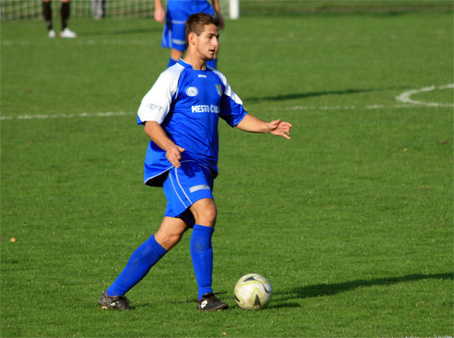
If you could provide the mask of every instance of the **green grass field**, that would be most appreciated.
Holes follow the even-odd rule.
[[[220,298],[232,305],[229,311],[202,314],[195,311],[196,285],[189,253],[190,232],[128,295],[135,309],[129,312],[102,311],[96,303],[102,291],[114,281],[135,248],[157,230],[166,204],[162,191],[142,185],[143,161],[148,140],[141,127],[136,126],[136,111],[142,98],[166,66],[169,52],[160,47],[161,26],[151,19],[93,21],[74,17],[69,26],[79,34],[76,40],[48,39],[42,21],[1,21],[1,337],[427,337],[454,336],[453,163],[453,88],[446,85],[453,84],[453,10],[421,10],[407,13],[384,12],[295,15],[246,15],[237,21],[229,21],[222,35],[219,67],[250,113],[266,120],[280,118],[293,123],[292,140],[244,133],[220,123],[220,174],[214,185],[219,214],[213,243],[215,252],[214,289],[229,291]],[[268,310],[249,312],[236,307],[233,299],[233,286],[239,277],[252,271],[265,275],[275,290]],[[409,91],[407,102],[395,99]]]

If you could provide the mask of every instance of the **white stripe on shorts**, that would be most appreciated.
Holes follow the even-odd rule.
[[[191,206],[193,203],[189,197],[184,190],[180,183],[178,176],[178,168],[175,168],[175,175],[179,186],[181,190],[184,194],[187,200],[188,200]],[[182,202],[185,207],[187,208],[187,206],[183,203],[185,202]]]
[[[171,175],[169,175],[170,179],[176,195],[177,195],[180,201],[186,209],[187,208],[188,208],[180,196],[180,195],[177,190],[174,183],[173,179]],[[180,187],[181,189],[181,186],[182,185],[178,184]],[[176,171],[176,168],[175,169]]]

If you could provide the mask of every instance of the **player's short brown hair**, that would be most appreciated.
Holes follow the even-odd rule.
[[[195,33],[199,37],[203,31],[206,25],[212,24],[219,28],[220,24],[220,20],[216,17],[212,17],[211,15],[204,13],[198,13],[189,16],[185,26],[185,33],[186,47],[188,47],[188,37],[189,33]]]

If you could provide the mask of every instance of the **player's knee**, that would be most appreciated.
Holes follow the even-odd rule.
[[[216,205],[212,199],[203,199],[198,201],[191,206],[191,211],[193,214],[196,224],[213,227],[215,225],[217,216],[217,210]]]
[[[155,235],[156,240],[162,247],[168,251],[169,250],[175,246],[181,239],[185,230],[181,231],[177,230],[171,230],[167,228],[160,228]]]
[[[183,234],[161,233],[160,234],[156,234],[156,239],[159,244],[167,251],[174,247],[181,239]]]
[[[202,216],[207,222],[212,223],[213,227],[216,221],[217,216],[217,212],[216,208],[211,208],[209,209],[204,211],[203,215]]]
[[[177,61],[181,58],[183,57],[184,53],[185,52],[175,49],[171,49],[171,58]]]
[[[210,226],[214,226],[216,222],[217,215],[217,211],[215,207],[209,207],[199,210],[199,211],[196,217],[196,223],[201,225]]]

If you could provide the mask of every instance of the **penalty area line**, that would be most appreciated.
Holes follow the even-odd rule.
[[[90,117],[105,117],[118,116],[133,115],[132,113],[122,112],[100,112],[98,113],[91,113],[69,114],[52,114],[54,115],[47,114],[29,115],[7,116],[0,116],[0,120],[22,120],[45,119],[69,118]]]

